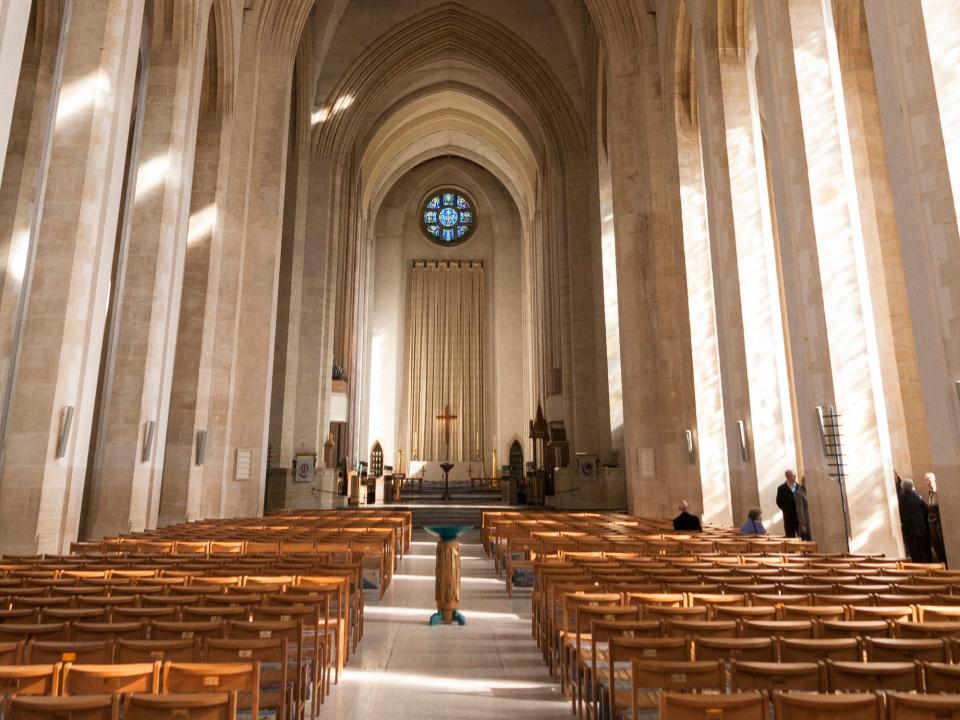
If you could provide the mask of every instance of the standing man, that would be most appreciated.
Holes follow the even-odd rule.
[[[909,477],[901,480],[898,496],[901,522],[906,551],[913,562],[922,563],[931,563],[931,553],[929,512],[927,504],[915,489],[914,483]]]
[[[936,477],[934,473],[930,472],[925,475],[927,491],[926,501],[928,508],[930,533],[932,549],[935,556],[934,560],[947,564],[942,524],[938,499]]]
[[[808,503],[805,488],[797,482],[796,473],[792,470],[786,470],[785,475],[785,482],[778,487],[777,491],[776,504],[782,510],[784,525],[784,533],[786,537],[798,537],[804,540],[810,540],[809,517]]]

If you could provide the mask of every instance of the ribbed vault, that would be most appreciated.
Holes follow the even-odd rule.
[[[398,178],[412,166],[437,156],[458,155],[471,160],[491,171],[510,191],[523,216],[529,219],[535,206],[538,171],[537,161],[533,151],[520,129],[495,106],[461,91],[442,90],[421,97],[399,108],[386,122],[382,123],[367,145],[360,165],[361,183],[364,193],[361,204],[373,218],[384,195]]]
[[[489,17],[457,3],[445,3],[408,19],[374,41],[338,82],[329,98],[320,103],[321,123],[316,134],[317,148],[325,155],[335,148],[352,144],[363,118],[376,115],[378,98],[385,89],[399,77],[436,62],[466,64],[491,72],[520,93],[535,113],[538,129],[553,154],[561,155],[561,148],[580,148],[584,142],[583,126],[561,84],[540,56],[521,38]],[[446,30],[440,35],[424,29],[442,26]]]

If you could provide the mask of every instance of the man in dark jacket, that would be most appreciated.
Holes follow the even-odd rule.
[[[796,475],[793,470],[786,470],[785,475],[785,482],[778,487],[777,491],[776,504],[782,510],[784,526],[784,533],[786,537],[798,537],[804,540],[810,540],[811,536],[809,528],[809,511],[805,488],[797,482]]]
[[[688,512],[688,503],[683,500],[679,506],[680,513],[677,517],[673,519],[673,528],[677,531],[702,531],[702,525],[699,517]]]
[[[931,551],[929,516],[928,505],[917,492],[911,479],[905,477],[898,485],[899,510],[905,550],[913,562],[927,563],[932,562]]]

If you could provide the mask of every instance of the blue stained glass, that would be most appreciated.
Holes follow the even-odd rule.
[[[445,243],[461,242],[469,238],[474,229],[474,211],[471,201],[466,197],[455,190],[443,190],[429,197],[422,209],[422,226],[427,234],[438,241]]]
[[[439,222],[445,227],[454,227],[457,223],[459,219],[459,214],[453,208],[445,207],[439,214]]]

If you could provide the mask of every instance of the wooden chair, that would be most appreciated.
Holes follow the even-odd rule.
[[[936,663],[923,663],[922,667],[925,684],[926,692],[931,693],[947,693],[956,692],[960,686],[960,665],[956,664]]]
[[[806,620],[788,621],[760,620],[741,621],[741,636],[746,637],[769,637],[812,638],[814,626],[812,621]]]
[[[115,661],[119,663],[141,663],[162,661],[195,662],[200,660],[199,640],[193,639],[178,639],[176,640],[118,640],[115,644]]]
[[[845,638],[858,636],[863,637],[889,637],[891,632],[891,624],[885,620],[836,621],[828,620],[819,620],[817,624],[817,635],[822,638]]]
[[[895,692],[886,694],[891,720],[960,720],[960,694],[936,694],[920,695]]]
[[[950,622],[929,622],[896,621],[893,625],[893,631],[896,637],[905,638],[960,638],[960,623]]]
[[[0,643],[0,665],[19,665],[24,656],[24,649],[25,643],[21,641],[17,642],[6,642]]]
[[[32,641],[27,644],[25,654],[27,661],[33,664],[44,664],[60,662],[68,662],[90,664],[110,664],[113,660],[113,645],[110,640],[103,641],[72,641],[68,642],[54,641]]]
[[[288,650],[288,662],[295,665],[295,703],[305,702],[308,687],[310,688],[311,710],[316,715],[319,695],[324,695],[329,668],[319,643],[309,644],[305,639],[304,622],[295,619],[288,621],[227,622],[227,636],[231,639],[286,639]]]
[[[102,695],[51,697],[39,697],[17,696],[12,699],[9,711],[6,716],[8,720],[119,720],[120,696],[115,694]]]
[[[733,661],[731,665],[731,689],[736,690],[797,690],[818,692],[823,687],[822,666],[818,663],[751,662]]]
[[[950,622],[960,624],[960,605],[928,605],[920,604],[917,609],[917,619],[921,622]]]
[[[675,620],[694,620],[707,621],[708,608],[704,606],[692,607],[655,606],[649,606],[644,609],[644,618],[647,619],[664,621]]]
[[[259,663],[260,698],[259,703],[261,709],[275,709],[277,719],[286,718],[294,699],[295,686],[288,678],[289,660],[287,639],[278,639],[246,639],[242,640],[230,639],[209,639],[204,642],[203,656],[206,663],[230,663],[251,661]],[[241,696],[238,701],[241,707],[246,707],[245,697]],[[298,669],[294,665],[294,673]]]
[[[902,605],[898,606],[849,606],[849,618],[854,621],[863,620],[885,620],[889,621],[906,620],[914,619],[914,615],[913,608],[907,605]]]
[[[836,695],[817,693],[795,692],[784,693],[778,692],[773,694],[774,716],[777,720],[834,720],[841,717],[845,720],[885,720],[885,716],[882,696],[875,693],[847,693]]]
[[[777,607],[773,605],[765,606],[719,606],[714,609],[714,618],[720,620],[755,621],[774,621],[779,619]]]
[[[5,697],[16,695],[44,695],[55,696],[59,694],[59,690],[62,667],[60,663],[46,665],[0,665],[0,701]],[[0,710],[4,706],[0,703]]]
[[[67,663],[63,667],[63,671],[61,688],[64,695],[81,695],[144,692],[156,693],[159,687],[160,663],[103,664],[97,665],[88,665]]]
[[[648,660],[634,659],[631,663],[631,682],[630,699],[633,718],[639,718],[639,707],[656,707],[658,703],[651,693],[658,694],[665,691],[723,692],[725,683],[725,673],[723,663],[718,661],[695,662]],[[616,709],[611,702],[612,710]],[[617,693],[611,693],[612,698]],[[610,716],[616,718],[616,713]]]
[[[580,609],[584,607],[620,607],[620,594],[613,593],[579,592],[565,593],[562,597],[562,608],[560,622],[556,630],[556,650],[559,660],[560,670],[561,690],[565,692],[569,678],[571,654],[581,636],[588,632],[577,625],[577,619],[580,615]],[[589,625],[584,626],[588,631]]]
[[[107,610],[104,608],[73,608],[53,607],[40,610],[40,622],[107,622]]]
[[[768,701],[765,693],[752,691],[719,695],[713,694],[691,694],[667,692],[660,693],[659,714],[660,720],[742,720],[767,720],[767,709]]]
[[[206,606],[186,606],[181,609],[181,616],[183,621],[212,621],[245,620],[249,619],[250,611],[247,607],[232,604],[228,605],[221,605],[213,604]]]
[[[735,620],[709,620],[705,621],[695,620],[667,620],[663,625],[663,635],[673,637],[720,637],[733,638],[738,637],[739,625]]]
[[[782,609],[782,619],[787,620],[844,620],[846,611],[842,605],[819,605],[809,606],[785,605]]]
[[[570,677],[574,709],[579,715],[583,701],[583,684],[591,674],[589,668],[595,666],[590,662],[590,658],[596,658],[598,645],[605,650],[608,644],[610,633],[607,629],[603,640],[598,640],[594,635],[594,628],[602,622],[602,628],[620,628],[641,622],[638,607],[598,606],[576,606],[575,633],[572,639],[568,637],[566,651],[569,656],[567,662],[570,669]],[[621,634],[631,632],[624,629]]]
[[[100,641],[124,639],[146,639],[147,623],[141,622],[120,622],[114,623],[84,622],[75,622],[73,626],[73,636],[76,641]]]
[[[120,606],[110,609],[110,618],[112,622],[126,622],[139,621],[143,622],[166,621],[177,621],[181,619],[180,610],[177,606],[160,605],[147,607],[127,606]]]
[[[150,623],[149,635],[151,639],[165,640],[214,638],[223,636],[224,628],[223,623],[218,621],[180,621],[176,622],[160,621]]]
[[[853,662],[862,661],[862,652],[859,640],[853,637],[846,638],[809,639],[795,638],[779,638],[777,642],[778,648],[778,655],[781,662],[817,662],[828,659]]]
[[[865,638],[865,645],[867,660],[871,662],[935,662],[944,663],[948,661],[948,655],[946,641],[939,639]]]
[[[163,667],[161,686],[163,693],[220,693],[234,691],[241,697],[249,693],[249,701],[245,702],[238,697],[237,706],[249,707],[251,718],[258,718],[260,705],[260,662],[255,661],[236,663],[186,663],[166,662]]]
[[[60,640],[64,641],[68,639],[70,631],[69,623],[62,622],[50,623],[22,623],[5,622],[0,624],[0,642],[13,642],[28,641],[36,639],[47,640]]]
[[[699,661],[710,661],[721,660],[727,662],[738,660],[762,662],[775,662],[774,638],[721,638],[695,637],[694,642],[694,658]]]
[[[237,692],[227,693],[187,693],[171,695],[156,695],[134,694],[129,696],[126,707],[125,720],[185,720],[237,720]]]
[[[580,673],[583,678],[583,688],[590,687],[589,702],[594,710],[594,717],[598,715],[600,696],[600,684],[598,680],[601,672],[600,662],[606,664],[609,656],[609,645],[612,637],[649,638],[656,638],[660,636],[660,623],[655,621],[635,620],[618,620],[614,621],[594,620],[591,627],[592,642],[589,647],[590,652],[589,667],[585,657],[582,662]],[[638,616],[639,607],[627,608],[633,611],[633,616]]]
[[[922,686],[921,672],[919,664],[903,662],[847,662],[826,660],[828,688],[830,692],[891,690],[907,692],[920,690]]]

